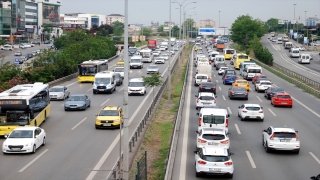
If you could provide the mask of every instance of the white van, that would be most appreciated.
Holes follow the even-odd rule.
[[[257,65],[247,65],[244,70],[244,74],[243,75],[244,79],[248,80],[252,80],[256,75],[262,73],[262,69],[261,66]]]
[[[134,56],[130,59],[129,66],[130,64],[130,69],[137,68],[138,68],[142,69],[143,67],[142,57],[140,56]]]
[[[300,52],[299,48],[291,48],[290,57],[300,57]]]
[[[217,127],[226,128],[227,133],[228,131],[228,117],[226,109],[205,108],[201,108],[200,112],[198,113],[197,114],[199,118],[198,121],[198,130],[199,130],[204,127]]]
[[[219,52],[215,51],[214,51],[210,53],[209,58],[211,61],[214,61],[216,55],[219,55]]]
[[[301,54],[299,58],[298,64],[299,63],[301,64],[304,63],[310,64],[311,56],[308,54]]]
[[[129,79],[128,90],[128,94],[129,96],[133,94],[141,95],[145,95],[146,93],[146,88],[144,84],[143,78],[134,78],[130,80]]]
[[[217,63],[225,63],[225,59],[224,55],[216,55],[214,61],[214,67],[216,67]]]
[[[293,47],[293,43],[291,42],[284,42],[284,45],[285,49],[289,49]]]
[[[3,45],[5,46],[1,47],[1,50],[8,50],[12,51],[13,50],[13,46],[11,45]]]
[[[104,71],[97,73],[95,76],[93,84],[93,94],[96,94],[100,92],[107,92],[112,94],[115,90],[116,92],[116,84],[115,73],[111,71]]]

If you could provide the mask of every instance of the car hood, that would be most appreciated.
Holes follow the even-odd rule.
[[[78,104],[76,105],[81,104],[85,104],[85,102],[83,101],[66,101],[65,104],[67,105],[71,105]]]
[[[4,144],[9,145],[23,145],[33,142],[34,138],[7,138],[4,142]]]

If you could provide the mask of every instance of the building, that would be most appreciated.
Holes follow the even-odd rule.
[[[86,17],[79,17],[78,15],[84,13],[71,13],[69,14],[60,14],[60,27],[67,31],[77,29],[88,29],[88,18]]]
[[[38,25],[38,3],[37,3],[33,0],[26,0],[25,9],[25,33],[29,38],[33,38],[37,35]]]
[[[86,18],[87,20],[87,28],[85,29],[90,29],[93,25],[102,26],[100,25],[106,24],[106,17],[105,15],[93,14],[78,14],[78,17]]]
[[[128,24],[128,31],[130,32],[137,31],[141,31],[142,27],[143,29],[143,24]]]
[[[319,22],[320,24],[320,19],[316,17],[310,17],[306,19],[305,22],[304,26],[309,27],[316,27]]]
[[[175,23],[174,22],[170,22],[166,21],[168,22],[164,22],[164,26],[169,26],[170,25],[172,27],[176,26],[175,25]]]
[[[9,37],[10,35],[12,23],[11,22],[11,2],[7,1],[0,1],[0,16],[1,14],[0,23],[0,36],[3,37]]]
[[[120,22],[124,23],[125,21],[125,17],[123,15],[117,14],[109,14],[111,15],[106,16],[106,24],[110,25],[111,26],[113,22],[119,21]]]
[[[157,30],[160,25],[159,26],[159,22],[157,22],[151,21],[151,29],[153,30]]]
[[[212,28],[216,27],[215,21],[208,19],[204,20],[200,20],[198,24],[198,27],[201,28]]]

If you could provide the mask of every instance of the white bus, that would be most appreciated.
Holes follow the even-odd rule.
[[[9,134],[12,130],[19,126],[38,126],[44,122],[46,118],[50,113],[50,104],[49,89],[48,85],[40,82],[37,82],[33,84],[24,84],[15,86],[1,93],[0,94],[0,136],[4,136],[5,134]]]

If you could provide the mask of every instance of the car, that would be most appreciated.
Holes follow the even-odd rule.
[[[160,56],[161,52],[161,50],[157,49],[155,50],[151,53],[155,56]]]
[[[301,51],[305,51],[305,48],[302,46],[298,46],[300,47],[296,47]]]
[[[21,44],[26,48],[31,48],[31,45],[26,43]]]
[[[156,65],[149,65],[147,69],[147,74],[149,74],[154,73],[159,74],[159,67]]]
[[[290,95],[291,94],[289,94],[285,92],[277,92],[279,93],[275,93],[271,99],[271,105],[275,106],[273,107],[280,106],[287,106],[291,108],[292,108],[293,104],[293,101]]]
[[[40,44],[42,42],[35,40],[37,41],[32,41],[31,44]]]
[[[197,109],[201,111],[203,110],[210,109],[208,110],[213,109],[224,109],[219,106],[213,105],[205,105],[201,108],[199,108]],[[230,117],[230,115],[226,109],[225,110],[224,108],[226,117]]]
[[[204,105],[210,105],[215,106],[216,104],[216,97],[214,93],[204,92],[199,92],[196,96],[195,94],[196,100],[196,109],[204,107]]]
[[[113,72],[118,73],[119,73],[123,80],[124,76],[124,66],[122,65],[117,65],[113,71]]]
[[[226,62],[216,62],[216,66],[215,67],[217,71],[218,69],[219,71],[220,67],[224,67],[228,66],[224,63]]]
[[[250,86],[247,80],[242,79],[238,79],[234,81],[236,82],[232,83],[232,86],[241,86],[244,87],[248,92],[250,90]]]
[[[27,61],[27,57],[25,56],[21,56],[20,59],[21,60],[24,62]]]
[[[199,86],[198,92],[211,92],[215,94],[216,94],[216,84],[213,82],[201,82]]]
[[[19,48],[23,49],[28,48],[23,44],[19,44]]]
[[[123,78],[120,73],[115,73],[114,75],[115,77],[116,85],[119,86],[123,84]]]
[[[247,89],[241,86],[231,86],[233,87],[229,88],[228,93],[229,98],[232,99],[238,98],[240,99],[244,99],[248,100],[248,91],[246,90]]]
[[[245,120],[246,119],[256,119],[260,121],[264,121],[264,114],[263,107],[262,107],[258,104],[244,104],[238,107],[238,117],[240,117],[241,121]]]
[[[31,43],[27,43],[30,47],[34,47],[35,45]]]
[[[219,70],[218,71],[218,75],[222,75],[227,68],[228,70],[228,67],[226,66],[221,66]]]
[[[269,80],[259,80],[255,82],[255,91],[259,92],[263,92],[268,88],[273,86],[273,83]]]
[[[277,42],[277,38],[273,38],[272,41],[273,42]]]
[[[224,71],[222,75],[222,79],[224,79],[226,75],[236,75],[236,71],[233,69],[228,69]]]
[[[17,51],[13,54],[16,56],[22,56],[22,52],[21,51]]]
[[[300,150],[300,141],[298,135],[298,131],[296,131],[291,127],[273,126],[269,126],[268,128],[263,130],[262,133],[262,143],[266,152],[268,153],[272,151],[273,150],[280,150],[291,151],[295,153],[295,154],[299,154]]]
[[[284,89],[279,87],[273,86],[275,87],[268,87],[265,91],[264,97],[268,99],[269,101],[274,95],[275,94],[279,92],[284,92]]]
[[[2,150],[4,154],[11,153],[35,153],[37,149],[41,146],[45,146],[46,144],[46,134],[45,130],[39,127],[33,126],[23,126],[21,127],[17,126],[9,135],[5,135],[6,140],[4,141],[2,146]]]
[[[39,54],[41,53],[41,50],[39,49],[35,51],[38,55]]]
[[[27,59],[29,59],[33,57],[33,54],[29,53],[30,54],[26,54]]]
[[[67,98],[69,98],[70,94],[70,93],[69,89],[65,86],[54,86],[49,89],[49,92],[50,100],[63,100]]]
[[[309,54],[310,58],[310,60],[313,60],[313,55],[311,54]]]
[[[124,113],[121,107],[119,106],[114,106],[110,105],[112,106],[106,106],[100,110],[100,112],[95,116],[97,116],[95,120],[95,127],[96,129],[105,128],[121,128],[119,127],[123,124],[124,118]]]
[[[205,148],[210,147],[220,147],[228,149],[230,148],[229,132],[227,132],[225,128],[207,127],[203,128],[202,127],[199,131],[195,131],[195,132],[197,135],[197,149],[205,147]]]
[[[194,151],[195,157],[195,163],[196,177],[200,177],[202,175],[222,175],[227,176],[231,179],[233,177],[234,167],[231,157],[234,153],[229,152],[226,148],[216,147],[207,147],[205,148],[199,148],[198,150]]]
[[[86,110],[86,108],[91,106],[91,101],[89,97],[87,95],[83,94],[74,94],[76,95],[72,95],[65,101],[64,106],[65,111],[72,110]]]
[[[46,40],[45,39],[44,44],[50,44],[50,40]]]
[[[267,76],[264,75],[260,73],[261,74],[256,74],[252,79],[252,84],[255,84],[256,81],[261,80],[267,80]]]
[[[231,84],[235,82],[237,78],[236,75],[228,74],[224,76],[223,80],[223,84],[227,85],[225,84]]]
[[[159,63],[164,64],[165,64],[165,58],[163,57],[156,57],[154,61],[155,64],[161,64]]]
[[[128,94],[129,96],[134,94],[139,95],[143,95],[143,96],[147,93],[145,85],[143,78],[134,78],[129,80],[128,89]]]
[[[31,53],[33,56],[34,58],[37,54],[37,52],[36,51],[32,51]]]
[[[165,53],[164,53],[159,56],[165,59],[165,60],[169,60],[169,54]]]

